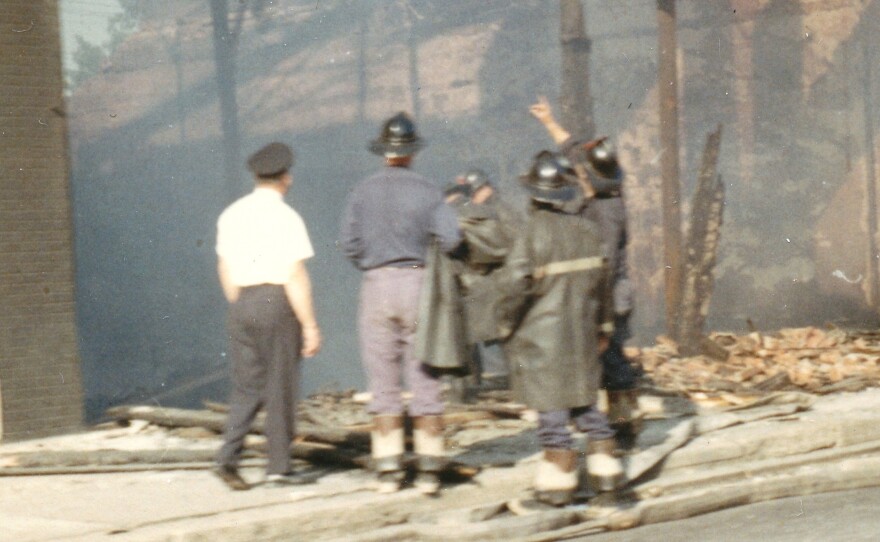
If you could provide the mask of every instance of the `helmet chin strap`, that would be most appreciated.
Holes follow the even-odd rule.
[[[583,144],[584,150],[588,151],[592,149],[607,140],[609,136],[601,136],[601,137],[594,139]]]
[[[385,159],[386,165],[392,167],[409,167],[412,161],[412,155],[406,155],[404,156],[386,156]]]

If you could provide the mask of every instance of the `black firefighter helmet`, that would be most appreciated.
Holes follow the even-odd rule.
[[[485,186],[492,184],[487,174],[482,169],[476,168],[472,168],[464,173],[461,177],[464,183],[468,185],[473,193]]]
[[[608,140],[606,136],[592,141],[585,144],[584,148],[587,154],[588,161],[594,171],[601,176],[607,179],[617,179],[623,174],[619,164],[614,146]]]
[[[443,191],[445,196],[460,195],[465,197],[470,198],[472,194],[472,190],[469,184],[453,181],[449,183],[444,187]]]
[[[578,187],[575,183],[576,174],[568,158],[560,153],[544,150],[535,155],[532,166],[528,173],[520,177],[526,188],[530,193],[532,199],[539,202],[553,203],[570,201],[578,195]]]
[[[379,138],[370,142],[369,149],[372,153],[390,158],[395,157],[412,156],[421,149],[424,143],[417,133],[414,121],[404,112],[400,112],[385,121]]]

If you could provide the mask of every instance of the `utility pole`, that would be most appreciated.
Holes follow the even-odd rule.
[[[675,0],[657,0],[658,36],[658,76],[660,132],[661,151],[660,156],[662,185],[661,195],[664,237],[665,321],[667,333],[674,338],[678,319],[681,300],[682,272],[681,248],[682,244],[680,198],[679,134],[678,126],[679,122],[677,81],[678,77],[676,64],[677,50]]]
[[[412,115],[419,120],[421,116],[420,84],[418,54],[417,19],[418,15],[415,11],[409,0],[403,0],[403,7],[406,13],[405,20],[405,26],[407,30],[407,39],[409,86],[412,104]]]
[[[595,137],[595,127],[593,117],[593,103],[589,86],[589,62],[591,43],[585,33],[583,7],[580,0],[560,0],[560,29],[562,72],[560,103],[561,116],[566,126],[576,137],[589,140]]]
[[[238,197],[241,185],[239,157],[241,144],[236,93],[236,64],[235,60],[236,44],[236,34],[230,30],[228,4],[227,0],[210,0],[209,4],[212,16],[213,28],[215,65],[222,126],[224,178],[229,197]]]
[[[876,309],[880,304],[880,277],[878,277],[878,258],[877,235],[878,231],[877,204],[876,175],[876,161],[874,127],[874,110],[872,92],[872,64],[870,56],[870,41],[866,39],[867,33],[862,33],[863,105],[866,182],[867,239],[868,248],[867,275],[868,279],[867,300],[870,306]]]

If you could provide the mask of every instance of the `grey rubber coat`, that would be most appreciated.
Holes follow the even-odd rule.
[[[503,346],[510,364],[513,390],[518,400],[539,411],[554,411],[595,404],[602,372],[598,357],[598,336],[600,331],[613,331],[613,311],[607,265],[601,264],[592,268],[542,276],[540,270],[548,265],[581,260],[603,259],[598,227],[579,213],[573,214],[537,206],[530,213],[523,230],[515,242],[503,270],[499,272],[498,286],[502,295],[498,311],[499,324],[510,332]]]

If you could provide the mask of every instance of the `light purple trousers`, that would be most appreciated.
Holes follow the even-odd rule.
[[[362,363],[365,370],[372,398],[367,411],[377,415],[400,415],[405,411],[401,395],[403,378],[413,396],[409,404],[408,413],[413,417],[443,414],[440,382],[437,376],[414,355],[419,298],[424,276],[424,268],[402,268],[384,267],[365,271],[361,288],[358,322]]]

